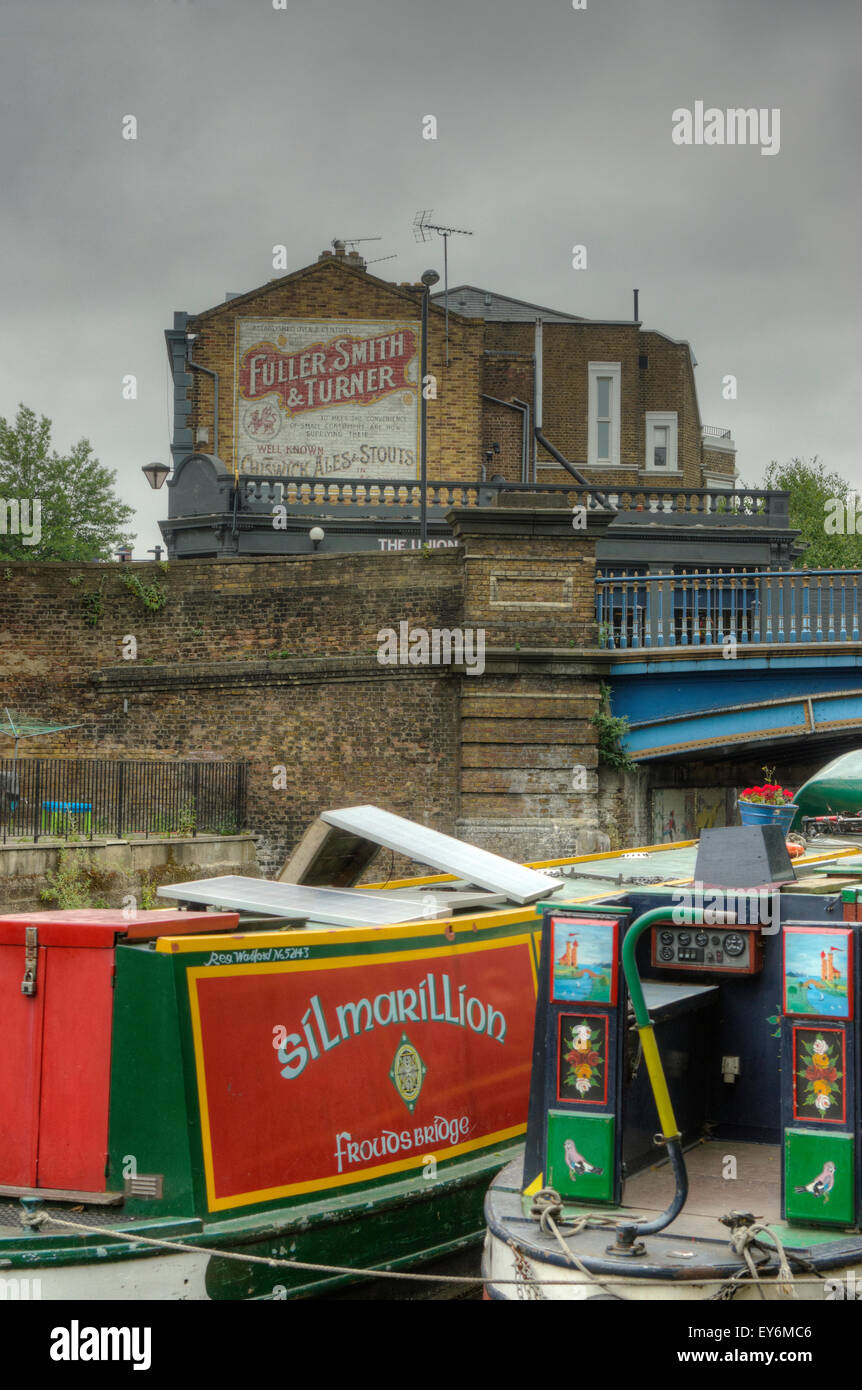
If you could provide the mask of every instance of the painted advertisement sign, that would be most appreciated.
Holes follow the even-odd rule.
[[[214,953],[214,962],[188,969],[209,1210],[216,1210],[344,1186],[436,1163],[513,1138],[525,1131],[531,1057],[536,976],[530,936],[526,933],[482,942],[328,958],[238,961],[236,952]]]
[[[292,476],[303,479],[339,479],[388,478],[410,482],[418,477],[420,323],[412,320],[357,321],[237,318],[235,345],[234,453],[240,475]]]

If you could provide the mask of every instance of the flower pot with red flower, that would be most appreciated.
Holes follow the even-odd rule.
[[[742,824],[747,825],[776,824],[787,834],[798,809],[793,800],[793,792],[777,783],[767,781],[761,786],[755,786],[744,789],[737,800]]]

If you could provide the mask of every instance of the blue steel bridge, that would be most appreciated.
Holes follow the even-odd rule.
[[[792,570],[727,572],[608,575],[596,579],[596,603],[600,646],[608,652],[613,714],[628,716],[631,727],[624,743],[636,761],[739,756],[776,751],[802,757],[862,743],[862,647],[860,633],[862,570]]]

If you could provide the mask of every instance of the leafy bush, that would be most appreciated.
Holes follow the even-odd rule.
[[[600,763],[618,770],[633,770],[637,765],[625,750],[621,741],[630,728],[628,717],[614,717],[610,712],[610,688],[603,683],[600,688],[600,707],[592,717],[592,722],[598,731],[598,750]]]

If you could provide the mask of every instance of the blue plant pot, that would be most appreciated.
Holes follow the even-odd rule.
[[[739,800],[738,805],[742,825],[757,825],[772,824],[780,826],[784,833],[788,833],[793,820],[798,808],[793,802],[780,806],[771,806],[758,803]]]

